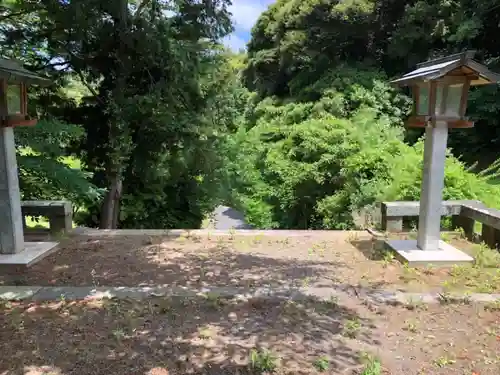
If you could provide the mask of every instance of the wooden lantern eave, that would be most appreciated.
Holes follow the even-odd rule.
[[[470,128],[474,127],[474,122],[468,120],[468,118],[461,118],[438,116],[423,116],[413,115],[415,116],[410,116],[406,123],[406,127],[424,128],[428,126],[434,122],[432,121],[443,121],[447,122],[449,128]]]
[[[414,99],[414,107],[413,114],[408,120],[406,124],[409,127],[423,127],[432,126],[438,121],[443,121],[447,123],[449,128],[468,128],[473,127],[474,123],[465,117],[469,88],[472,86],[495,83],[500,81],[500,75],[492,72],[485,66],[473,60],[474,51],[467,51],[467,52],[425,62],[417,65],[417,69],[391,82],[399,86],[411,86]],[[461,96],[458,111],[458,116],[453,117],[440,115],[418,115],[415,114],[419,106],[419,85],[429,85],[429,103],[428,114],[434,114],[436,111],[436,89],[438,83],[446,83],[444,90],[443,96],[448,95],[448,85],[455,83],[463,84]],[[445,113],[445,99],[440,107],[440,112]]]
[[[37,119],[29,116],[27,108],[27,88],[28,84],[46,85],[50,83],[49,81],[23,68],[20,64],[13,60],[9,60],[0,58],[0,91],[6,94],[0,96],[0,128],[8,127],[27,126],[33,126],[37,124]],[[21,113],[8,113],[7,102],[7,88],[10,83],[20,87],[20,105]]]
[[[27,115],[23,115],[21,114],[19,115],[9,115],[5,118],[1,120],[0,125],[0,127],[7,127],[28,126],[34,126],[37,124],[38,120],[37,118],[33,118]]]

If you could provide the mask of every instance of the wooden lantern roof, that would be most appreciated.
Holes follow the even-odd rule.
[[[500,75],[490,71],[487,67],[472,59],[476,51],[468,51],[462,53],[456,54],[441,58],[431,60],[418,64],[416,69],[391,82],[401,86],[411,86],[421,81],[434,81],[442,79],[446,76],[466,78],[470,79],[470,86],[481,85],[495,83],[500,81]]]
[[[42,85],[46,85],[50,84],[50,81],[37,75],[34,73],[26,69],[18,62],[14,60],[8,59],[0,58],[0,80],[5,80],[9,83],[20,83]]]

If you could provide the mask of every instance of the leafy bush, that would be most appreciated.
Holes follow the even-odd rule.
[[[390,117],[384,116],[376,109],[363,106],[347,118],[339,118],[325,112],[314,113],[308,103],[288,103],[277,108],[271,105],[267,110],[257,107],[262,113],[254,128],[240,131],[232,140],[228,172],[235,202],[247,215],[248,221],[258,227],[273,228],[323,229],[345,229],[364,224],[355,222],[355,215],[363,211],[372,211],[378,202],[384,200],[418,200],[420,194],[423,148],[422,139],[413,145],[404,144],[403,128],[394,125]],[[469,172],[463,163],[448,152],[443,199],[478,199],[493,207],[500,207],[500,189],[488,183],[487,178]]]
[[[71,164],[66,154],[66,149],[70,143],[78,140],[84,135],[82,129],[76,125],[68,124],[52,119],[39,120],[35,127],[19,127],[15,129],[20,187],[23,200],[70,200],[76,209],[86,206],[90,202],[96,202],[103,192],[90,182],[90,174],[84,172],[77,166]]]

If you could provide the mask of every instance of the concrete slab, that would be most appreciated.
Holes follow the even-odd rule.
[[[395,252],[397,257],[411,266],[424,266],[428,265],[445,266],[449,266],[459,264],[467,264],[475,261],[472,257],[448,244],[443,241],[439,241],[439,248],[434,250],[422,250],[417,247],[417,240],[388,240],[385,245]]]
[[[355,297],[372,303],[392,304],[397,303],[405,304],[418,302],[427,304],[440,303],[440,293],[408,293],[360,288],[354,293],[352,285],[340,284],[335,288],[328,287],[324,288],[258,288],[254,289],[222,287],[194,289],[166,286],[166,285],[130,287],[51,287],[29,286],[0,286],[0,300],[55,301],[63,299],[67,301],[112,298],[122,299],[127,298],[138,300],[154,297],[181,298],[213,294],[243,300],[256,297],[263,298],[295,300],[301,300],[311,298],[316,298],[322,300],[329,300],[333,297],[342,299]],[[485,303],[500,301],[500,294],[489,294],[474,293],[470,294],[453,294],[449,296],[457,302],[466,298],[472,302]]]
[[[28,267],[47,256],[48,255],[57,250],[59,243],[57,242],[25,242],[23,251],[13,254],[0,254],[0,266],[5,266],[9,265],[14,266],[23,266]]]
[[[83,300],[88,298],[92,293],[95,288],[91,286],[77,287],[64,286],[60,287],[43,287],[31,298],[35,301],[53,301],[62,299],[69,300]]]
[[[0,300],[6,300],[15,301],[28,299],[32,299],[35,294],[42,288],[38,286],[0,286]]]

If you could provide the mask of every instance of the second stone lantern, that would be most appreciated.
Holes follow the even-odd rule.
[[[418,264],[461,263],[474,261],[471,257],[440,240],[440,227],[446,153],[448,132],[449,128],[471,128],[474,124],[465,117],[470,86],[492,84],[500,81],[500,76],[473,59],[474,51],[466,52],[428,61],[417,65],[417,69],[406,74],[391,83],[411,88],[413,99],[413,112],[407,123],[409,127],[425,127],[424,157],[417,240],[398,240],[388,241],[388,245],[409,263]]]

